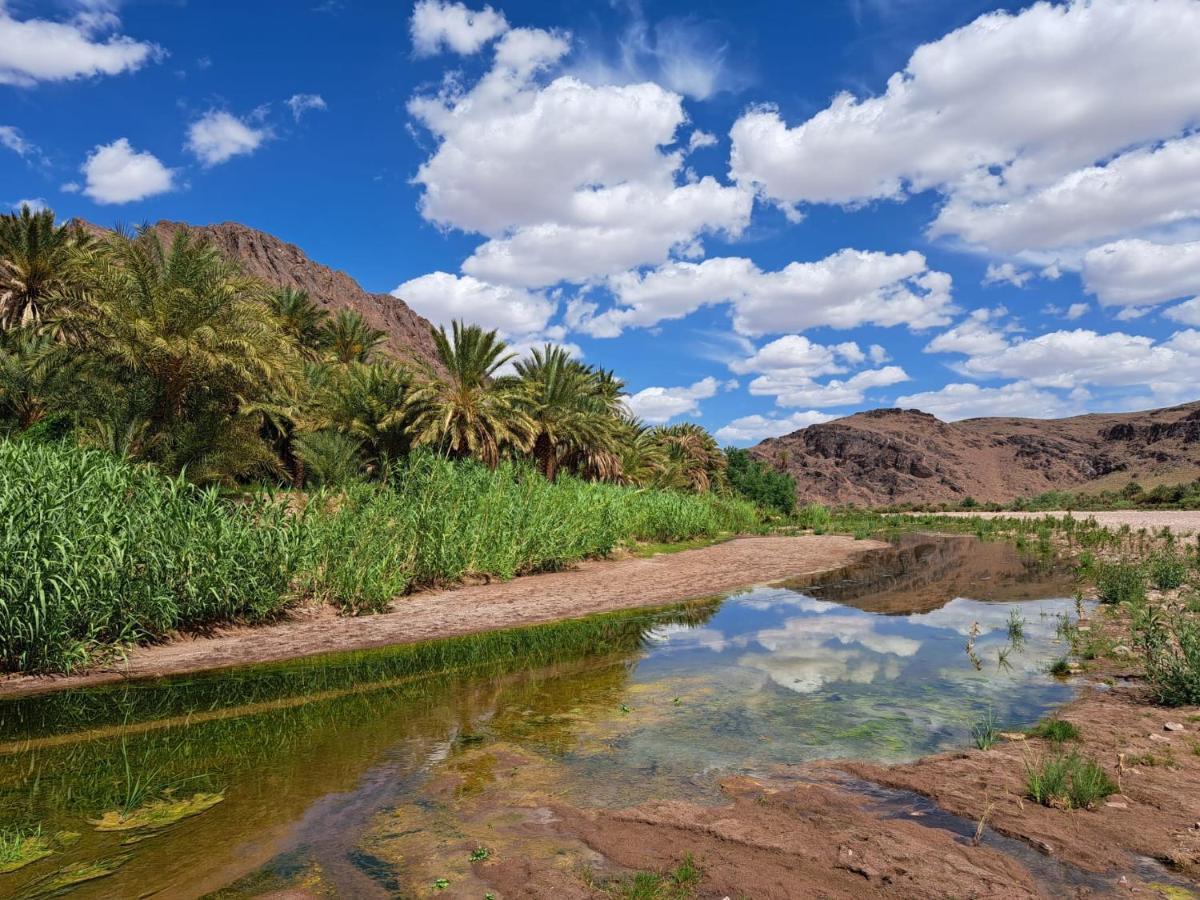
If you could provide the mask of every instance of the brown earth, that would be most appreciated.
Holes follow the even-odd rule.
[[[1129,413],[1088,415],[1062,419],[981,418],[947,423],[918,410],[879,409],[812,426],[756,444],[751,453],[795,478],[800,501],[845,505],[876,506],[901,503],[930,504],[959,501],[968,496],[982,502],[1006,502],[1052,490],[1086,490],[1119,489],[1133,479],[1148,485],[1189,481],[1200,476],[1200,401],[1171,408]]]
[[[113,666],[68,676],[11,676],[0,680],[0,698],[134,679],[189,673],[320,654],[401,644],[568,619],[621,609],[662,605],[718,594],[746,586],[842,567],[863,551],[884,548],[887,544],[843,536],[741,537],[714,546],[645,558],[585,562],[570,570],[517,578],[510,582],[471,585],[399,598],[387,613],[351,618],[326,614],[299,615],[275,625],[220,628],[203,636],[185,635],[165,644],[132,648],[125,659]]]
[[[439,369],[431,333],[431,323],[411,309],[404,301],[389,294],[367,292],[349,275],[311,260],[300,248],[264,232],[233,222],[199,226],[163,220],[151,226],[164,241],[169,241],[183,227],[213,244],[225,255],[241,264],[246,273],[276,287],[289,287],[308,292],[311,298],[332,314],[345,309],[359,312],[368,324],[387,333],[386,348],[398,358]],[[83,227],[96,234],[106,233],[106,229],[82,221]]]

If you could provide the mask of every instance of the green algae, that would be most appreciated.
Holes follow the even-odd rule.
[[[97,831],[155,830],[167,827],[187,818],[201,814],[224,800],[224,794],[197,792],[188,798],[177,800],[167,797],[156,799],[137,807],[130,811],[111,810],[103,814],[99,819],[90,821]]]
[[[30,900],[59,896],[69,892],[82,884],[110,876],[116,872],[133,858],[132,854],[125,853],[64,867],[36,882],[21,896]]]

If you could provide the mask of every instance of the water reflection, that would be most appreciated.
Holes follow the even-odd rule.
[[[428,841],[463,829],[464,806],[474,796],[530,813],[546,797],[582,805],[634,803],[656,796],[714,800],[719,776],[834,755],[900,760],[967,742],[970,725],[989,710],[1007,725],[1029,724],[1069,696],[1070,687],[1043,674],[1055,647],[1056,616],[1074,608],[1066,575],[1001,544],[984,544],[969,538],[908,538],[840,573],[665,611],[617,615],[496,635],[145,684],[32,698],[0,705],[0,819],[83,833],[77,846],[0,880],[0,896],[33,891],[61,867],[129,854],[114,875],[78,887],[79,896],[126,896],[166,889],[173,896],[197,896],[238,881],[237,896],[315,875],[346,896],[388,895],[413,876],[393,856],[429,854]],[[208,811],[123,847],[123,836],[96,832],[86,823],[128,798],[131,774],[158,789],[220,791],[226,799]],[[1024,640],[1007,666],[999,665],[1015,600],[1020,604]],[[976,670],[963,651],[972,631],[983,668]]]

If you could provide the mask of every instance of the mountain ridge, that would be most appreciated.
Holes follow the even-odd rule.
[[[800,502],[866,506],[951,503],[970,497],[981,502],[1003,503],[1053,490],[1112,490],[1134,480],[1147,484],[1190,480],[1200,476],[1200,400],[1178,406],[1128,413],[1094,413],[1060,419],[989,417],[944,422],[921,410],[879,409],[862,412],[762,441],[750,449],[751,454],[795,479]]]

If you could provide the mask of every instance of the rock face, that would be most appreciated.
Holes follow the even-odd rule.
[[[1186,481],[1200,476],[1200,401],[1176,407],[1133,413],[1088,415],[1056,420],[985,418],[946,423],[918,410],[883,409],[864,412],[766,440],[751,449],[753,455],[794,477],[800,501],[844,505],[926,504],[959,501],[969,496],[981,502],[1005,502],[1051,490],[1115,490],[1135,479],[1147,487],[1158,483]]]
[[[431,323],[415,312],[401,300],[388,294],[367,292],[349,275],[311,260],[300,248],[264,232],[233,222],[201,226],[163,220],[152,226],[164,242],[169,242],[180,229],[187,229],[209,241],[227,256],[239,262],[247,273],[272,285],[307,291],[312,299],[333,314],[344,308],[358,311],[367,323],[387,333],[386,349],[398,359],[438,367],[431,332]],[[96,233],[104,230],[86,223],[85,227]]]

